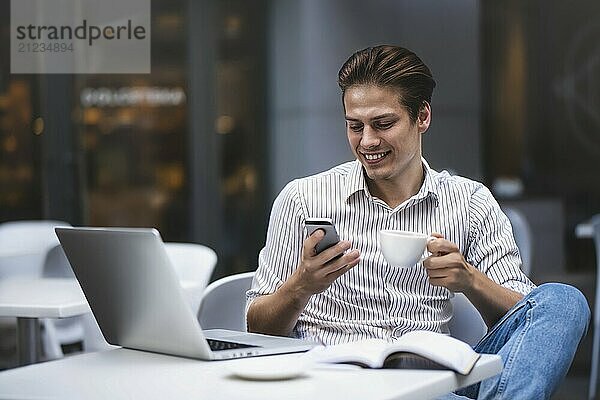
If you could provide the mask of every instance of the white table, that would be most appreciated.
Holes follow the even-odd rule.
[[[16,278],[12,279],[0,280],[0,317],[17,317],[17,341],[19,364],[26,365],[37,361],[39,338],[38,318],[64,318],[89,313],[90,309],[78,283],[75,279],[43,278]]]
[[[207,362],[119,348],[103,352],[83,354],[55,361],[0,372],[0,398],[21,399],[45,398],[44,399],[207,399],[215,400],[246,399],[291,399],[306,400],[325,399],[330,400],[375,399],[430,399],[498,374],[502,368],[502,361],[498,355],[483,355],[469,376],[461,376],[449,371],[337,369],[310,369],[304,377],[289,380],[275,381],[247,381],[235,377],[228,371],[228,366],[239,362],[248,362],[249,359]],[[300,355],[292,354],[270,357],[285,357],[291,362]]]

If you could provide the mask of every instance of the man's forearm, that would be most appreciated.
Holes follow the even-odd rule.
[[[316,246],[324,237],[323,229],[318,229],[304,241],[302,253],[297,267],[291,275],[274,293],[256,298],[250,305],[247,315],[248,331],[253,332],[285,336],[290,336],[299,317],[312,295],[327,290],[336,279],[358,264],[360,260],[360,254],[358,250],[348,251],[352,245],[347,241],[341,241],[319,253],[316,252]]]
[[[513,291],[502,286],[493,281],[484,274],[477,270],[472,289],[463,292],[467,297],[479,311],[487,325],[491,327],[511,308],[523,297],[520,293]]]
[[[272,294],[259,297],[254,300],[248,310],[247,318],[248,328],[249,332],[259,333],[282,336],[290,336],[296,323],[298,318],[304,309],[310,298],[310,295],[303,294],[293,288],[294,287],[287,282]]]

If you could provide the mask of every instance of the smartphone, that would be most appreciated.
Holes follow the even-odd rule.
[[[335,227],[331,219],[329,218],[307,218],[305,224],[309,236],[313,234],[317,229],[322,229],[325,233],[325,235],[320,242],[316,245],[315,249],[318,254],[324,250],[334,245],[340,241],[339,237]]]

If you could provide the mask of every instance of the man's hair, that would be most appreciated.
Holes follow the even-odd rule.
[[[364,49],[356,52],[343,64],[338,75],[338,83],[342,91],[342,102],[347,89],[351,86],[365,84],[383,87],[393,87],[398,91],[400,103],[406,108],[413,123],[416,121],[424,101],[431,103],[432,92],[436,84],[429,69],[418,56],[409,50],[398,46],[382,45]]]

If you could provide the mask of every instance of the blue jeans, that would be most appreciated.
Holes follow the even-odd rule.
[[[505,365],[501,374],[442,397],[439,399],[549,399],[566,375],[581,339],[585,336],[590,318],[590,310],[585,298],[579,290],[569,285],[554,283],[540,285],[521,300],[499,320],[474,348],[478,353],[495,354],[500,355]]]

